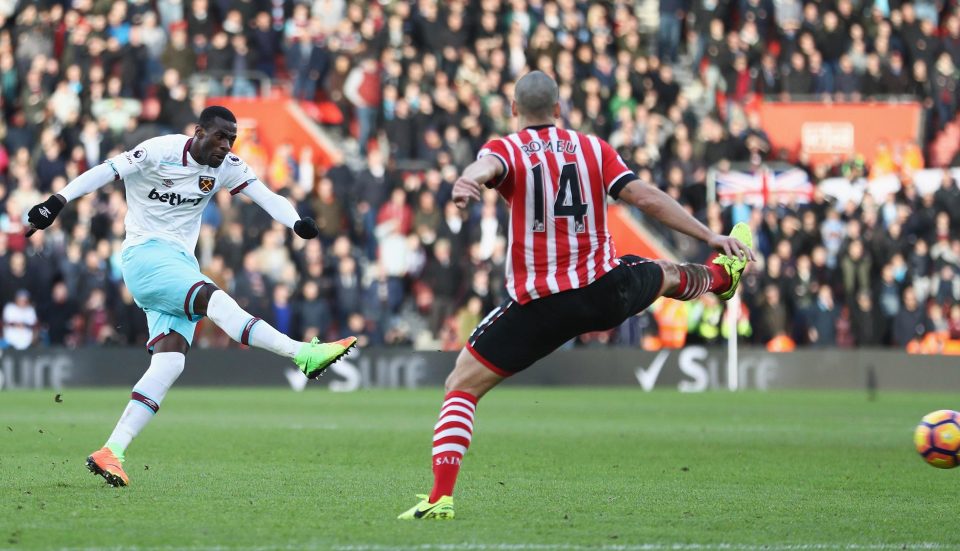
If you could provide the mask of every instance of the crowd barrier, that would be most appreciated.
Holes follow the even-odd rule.
[[[333,367],[316,382],[309,383],[288,361],[260,350],[194,350],[188,355],[187,366],[177,386],[288,386],[298,391],[318,387],[343,392],[372,388],[413,388],[441,386],[454,363],[457,354],[393,348],[373,348],[356,351]],[[908,355],[899,351],[876,349],[807,349],[784,354],[771,353],[759,348],[740,349],[736,382],[740,389],[762,390],[785,389],[864,389],[930,391],[960,391],[960,362],[956,357]],[[512,378],[507,384],[537,386],[634,386],[644,391],[662,388],[694,392],[728,389],[727,349],[690,346],[682,349],[651,352],[625,348],[580,349],[559,351]],[[7,350],[0,353],[0,390],[119,386],[131,387],[145,371],[150,357],[140,348],[88,348],[79,350],[43,349],[19,352]]]

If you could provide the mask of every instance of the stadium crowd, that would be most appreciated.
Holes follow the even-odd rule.
[[[960,188],[947,172],[937,193],[921,196],[907,177],[899,193],[836,205],[819,193],[809,205],[717,206],[706,199],[706,169],[718,163],[777,157],[758,121],[744,106],[757,94],[850,101],[892,95],[916,96],[927,110],[927,138],[957,115],[960,18],[955,2],[748,0],[660,0],[658,28],[646,29],[639,2],[578,2],[574,0],[384,1],[376,2],[260,0],[52,1],[0,3],[0,300],[5,344],[9,346],[139,344],[145,341],[146,321],[123,284],[119,267],[125,203],[121,184],[72,203],[55,226],[28,239],[23,236],[25,211],[87,168],[156,134],[192,131],[193,122],[210,96],[255,96],[264,77],[301,99],[333,102],[345,115],[343,125],[327,129],[347,144],[329,169],[316,170],[308,155],[284,145],[267,153],[253,131],[243,132],[235,150],[273,188],[287,195],[321,226],[321,239],[304,243],[257,208],[221,192],[206,212],[197,252],[203,271],[247,308],[294,337],[360,334],[362,344],[405,344],[454,350],[488,310],[504,299],[505,211],[492,191],[465,213],[449,202],[452,183],[487,137],[512,131],[509,100],[516,77],[533,67],[554,75],[560,85],[563,125],[607,138],[642,178],[658,183],[711,227],[722,232],[741,219],[753,225],[761,259],[745,280],[742,337],[761,344],[785,337],[802,346],[905,345],[928,334],[960,339]],[[721,306],[708,297],[682,312],[691,338],[711,342],[723,337]],[[582,337],[579,344],[614,342],[638,347],[655,329],[662,307],[607,333]],[[836,172],[855,181],[871,168],[856,162],[808,170],[815,181]],[[702,263],[710,252],[680,235],[664,235],[684,258]],[[197,346],[230,346],[228,337],[201,323]],[[917,162],[890,157],[891,170],[908,170]]]

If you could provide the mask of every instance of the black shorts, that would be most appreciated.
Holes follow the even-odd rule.
[[[586,287],[567,291],[534,300],[523,306],[510,298],[488,315],[473,332],[466,346],[475,358],[497,374],[506,377],[525,369],[573,338],[587,332],[608,330],[616,327],[630,317],[649,307],[659,295],[663,280],[662,268],[652,260],[628,255],[621,258],[618,266]]]

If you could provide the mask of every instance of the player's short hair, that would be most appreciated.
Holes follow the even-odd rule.
[[[523,76],[515,85],[514,98],[519,112],[526,116],[538,118],[552,118],[554,107],[559,100],[559,92],[557,84],[551,77],[541,71],[532,71]]]
[[[199,120],[199,124],[201,127],[208,128],[209,126],[215,119],[220,118],[230,122],[236,123],[237,121],[235,115],[230,110],[225,107],[216,105],[205,108],[201,113]]]

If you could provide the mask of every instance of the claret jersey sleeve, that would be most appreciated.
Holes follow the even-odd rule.
[[[230,191],[231,195],[235,195],[239,193],[252,182],[258,180],[257,176],[249,165],[236,155],[230,152],[224,160],[221,172],[221,178],[220,187]]]

